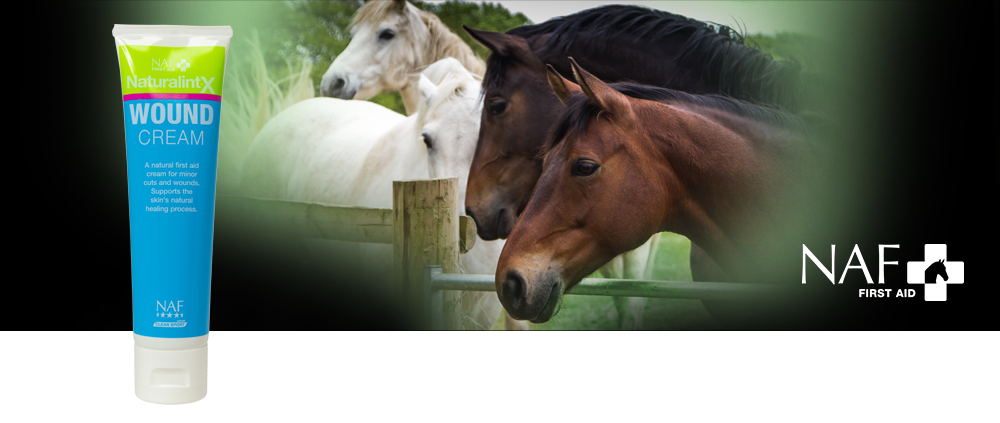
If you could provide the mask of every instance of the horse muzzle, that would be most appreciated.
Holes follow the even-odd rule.
[[[547,272],[534,280],[526,278],[524,273],[516,269],[512,269],[507,271],[503,280],[497,279],[497,293],[502,304],[512,318],[519,320],[528,320],[534,323],[544,323],[557,313],[561,305],[563,285],[553,272]]]
[[[501,208],[498,210],[483,210],[477,213],[472,207],[466,207],[466,215],[472,218],[476,224],[477,233],[482,240],[490,241],[498,239],[506,239],[512,230],[516,222],[517,218],[512,208]]]
[[[327,97],[345,99],[353,99],[358,91],[356,87],[354,87],[347,75],[328,74],[324,76],[321,82],[321,87],[320,91],[322,96]]]

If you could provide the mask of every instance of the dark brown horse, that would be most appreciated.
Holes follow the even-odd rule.
[[[566,75],[571,71],[566,56],[572,56],[602,79],[609,81],[631,81],[694,93],[723,94],[744,100],[777,105],[788,110],[799,110],[801,102],[801,80],[797,64],[773,61],[769,55],[745,46],[742,37],[728,27],[709,24],[669,13],[631,6],[609,6],[589,10],[538,25],[515,28],[506,34],[465,28],[473,38],[491,50],[484,82],[484,105],[479,138],[469,177],[466,202],[467,214],[475,219],[479,236],[487,240],[507,237],[524,208],[541,173],[542,163],[538,153],[561,105],[548,86],[545,69],[547,63]],[[725,278],[697,246],[692,245],[692,274],[695,280],[721,280]]]
[[[565,104],[545,147],[542,174],[531,198],[508,239],[499,262],[496,277],[497,292],[508,313],[513,317],[543,323],[556,313],[563,293],[610,259],[643,243],[655,232],[670,231],[685,235],[707,251],[725,271],[739,281],[742,268],[767,246],[784,221],[782,212],[791,210],[791,200],[807,182],[813,153],[800,120],[793,115],[721,96],[699,96],[672,90],[627,83],[608,85],[571,62],[579,86],[562,78],[550,67],[547,78],[555,95]]]

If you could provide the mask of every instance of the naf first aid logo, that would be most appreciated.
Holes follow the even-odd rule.
[[[172,72],[177,71],[186,72],[191,67],[191,63],[185,59],[181,59],[178,61],[172,58],[158,58],[154,57],[152,60],[151,71],[163,71]]]
[[[959,285],[964,284],[965,269],[964,262],[951,259],[947,256],[947,244],[924,244],[923,260],[905,262],[907,288],[860,288],[858,298],[890,298],[894,297],[911,298],[919,296],[915,285],[923,285],[923,301],[946,301],[949,285]],[[806,276],[807,258],[834,284],[842,284],[849,271],[862,272],[868,284],[875,285],[868,267],[857,244],[856,244],[838,280],[836,276],[836,246],[831,244],[830,263],[828,267],[803,243],[802,264],[802,283],[807,284]],[[886,284],[886,266],[900,266],[900,262],[886,260],[887,251],[900,248],[898,244],[878,245],[879,258],[878,262],[879,276],[878,285]]]
[[[964,284],[964,277],[965,273],[964,262],[958,261],[947,261],[947,244],[926,244],[924,248],[924,261],[911,261],[907,263],[907,284],[924,284],[925,301],[946,301],[948,285],[955,284]]]

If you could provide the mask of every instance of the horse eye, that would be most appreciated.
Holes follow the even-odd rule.
[[[571,168],[572,174],[576,176],[589,176],[595,173],[601,166],[595,162],[589,160],[585,160],[581,159],[574,162]]]
[[[488,104],[487,108],[490,114],[497,115],[505,111],[508,104],[508,101],[499,100],[497,101],[493,101]]]
[[[422,136],[423,140],[427,148],[429,149],[433,148],[433,144],[432,139],[429,133],[423,131]]]
[[[383,41],[387,41],[392,39],[395,35],[394,31],[391,29],[386,29],[379,34],[379,40]]]

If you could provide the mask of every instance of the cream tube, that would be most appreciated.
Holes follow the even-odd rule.
[[[116,25],[113,30],[120,67],[127,155],[135,354],[135,393],[141,399],[154,403],[177,404],[198,401],[207,395],[207,344],[209,325],[210,283],[222,86],[226,57],[232,33],[231,27]]]

